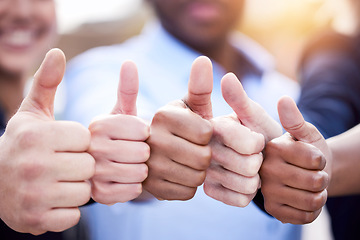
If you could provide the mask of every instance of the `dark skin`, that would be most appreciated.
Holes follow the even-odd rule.
[[[151,153],[150,159],[146,162],[149,168],[149,174],[144,183],[144,189],[151,193],[159,199],[176,200],[187,200],[193,197],[197,189],[205,180],[205,173],[210,165],[211,153],[209,145],[212,135],[212,124],[208,120],[212,119],[210,96],[212,88],[212,68],[211,63],[203,59],[194,63],[190,76],[188,93],[183,100],[186,104],[180,101],[169,104],[157,112],[152,120],[150,138],[146,141],[150,145]],[[243,1],[233,0],[201,1],[195,0],[150,0],[161,22],[167,31],[185,44],[197,51],[211,58],[221,65],[225,70],[234,72],[240,77],[250,71],[248,62],[236,51],[229,41],[229,37],[238,21],[243,8]],[[226,179],[237,179],[237,182],[244,182],[243,174],[250,180],[255,189],[236,189],[236,194],[232,191],[228,191],[226,187],[220,189],[216,188],[216,180],[208,182],[206,191],[213,197],[228,204],[244,206],[251,200],[258,187],[258,180],[257,171],[250,171],[251,173],[241,170],[240,173],[232,171],[226,171],[233,174]],[[222,168],[212,166],[212,175],[215,179],[219,171],[223,177]],[[223,137],[219,139],[228,138],[222,136],[225,131],[222,127],[217,127],[214,135]],[[233,198],[239,199],[238,193],[247,195],[242,202]],[[220,140],[212,144],[212,151],[215,143],[224,146]],[[228,196],[225,198],[218,197],[224,193]],[[263,139],[259,138],[259,145],[263,144]],[[248,184],[234,184],[242,187]],[[237,157],[238,151],[232,151]],[[227,117],[225,122],[232,121]],[[218,154],[220,159],[224,154]]]
[[[244,1],[242,0],[153,0],[149,0],[153,5],[157,15],[165,29],[175,37],[193,49],[214,60],[218,63],[228,72],[234,72],[240,78],[249,72],[258,73],[258,70],[253,68],[244,57],[239,54],[229,42],[229,35],[239,22],[244,8]],[[196,8],[207,8],[214,9],[214,14],[205,16],[194,13]]]

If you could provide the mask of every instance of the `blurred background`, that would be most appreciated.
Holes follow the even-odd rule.
[[[355,23],[356,13],[354,8],[349,6],[349,2],[358,0],[282,0],[248,0],[246,4],[245,16],[239,24],[239,29],[260,43],[276,57],[279,71],[296,80],[296,66],[303,47],[310,36],[319,31],[329,28],[348,34],[356,32],[358,27]],[[122,42],[131,36],[139,33],[144,23],[154,15],[144,0],[57,0],[60,37],[58,46],[64,50],[68,59],[89,48],[99,45],[107,45]]]
[[[238,29],[256,40],[275,56],[279,71],[296,80],[296,69],[304,44],[316,33],[328,29],[332,29],[347,34],[354,34],[358,32],[359,26],[355,23],[360,21],[356,18],[359,14],[360,0],[248,0],[246,6],[245,15],[239,24]],[[86,49],[100,45],[119,43],[140,32],[145,22],[154,16],[145,0],[56,0],[57,2],[60,37],[58,45],[65,53],[68,60]],[[303,239],[332,240],[329,230],[329,220],[325,209],[321,216],[313,223],[305,226]],[[359,8],[350,7],[350,1],[355,1]]]

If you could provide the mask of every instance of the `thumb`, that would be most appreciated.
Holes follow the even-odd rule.
[[[225,100],[234,111],[241,123],[253,131],[263,134],[267,142],[268,141],[279,136],[283,133],[280,125],[266,113],[266,112],[260,105],[249,98],[246,93],[241,83],[236,76],[232,73],[228,73],[222,78],[221,83],[221,88],[223,96]]]
[[[312,144],[316,146],[318,144],[323,143],[324,139],[318,130],[311,124],[305,121],[302,115],[296,105],[293,99],[287,96],[284,96],[279,100],[278,105],[278,111],[280,120],[282,125],[285,130],[293,136],[296,140]]]
[[[117,98],[117,102],[115,106],[112,111],[112,114],[118,114],[137,115],[136,102],[138,93],[139,85],[139,81],[137,68],[135,63],[131,61],[125,61],[122,65],[120,72],[120,78],[118,87]]]
[[[212,119],[212,112],[211,95],[213,87],[213,75],[212,64],[209,58],[201,56],[194,61],[192,65],[188,87],[188,92],[183,100],[185,103],[191,110],[205,119]]]
[[[53,118],[54,99],[57,88],[61,81],[63,77],[65,71],[66,61],[64,53],[59,49],[51,49],[46,55],[40,67],[34,76],[34,81],[32,85],[31,89],[29,93],[24,100],[19,109],[20,112],[23,111],[33,112],[46,115],[49,117]]]

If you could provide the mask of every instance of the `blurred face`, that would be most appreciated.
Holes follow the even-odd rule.
[[[159,18],[166,29],[177,38],[196,49],[200,47],[210,47],[213,45],[225,40],[227,35],[237,23],[241,15],[244,3],[244,0],[150,0],[153,4]]]
[[[52,47],[56,38],[56,19],[55,4],[54,0],[0,0],[0,71],[12,74],[22,74],[32,68],[33,68],[44,55],[47,50]]]

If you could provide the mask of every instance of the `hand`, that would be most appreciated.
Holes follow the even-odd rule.
[[[61,81],[65,70],[65,56],[60,50],[52,49],[46,56],[44,61],[34,77],[34,82],[29,95],[25,98],[18,111],[10,120],[4,134],[0,139],[0,214],[1,218],[8,226],[17,231],[26,233],[41,234],[47,231],[62,231],[73,226],[79,221],[80,213],[78,206],[85,204],[90,198],[91,189],[90,184],[87,180],[92,177],[94,170],[94,159],[86,152],[90,143],[90,134],[88,130],[76,122],[55,121],[53,115],[53,105],[56,88]]]
[[[150,153],[150,147],[144,142],[149,136],[149,126],[142,120],[136,116],[136,101],[138,92],[139,84],[137,69],[135,64],[131,62],[125,62],[122,66],[120,74],[120,78],[118,90],[118,99],[111,115],[94,120],[89,127],[91,134],[91,143],[89,151],[96,160],[96,171],[94,176],[91,180],[92,184],[92,194],[95,201],[105,204],[113,204],[119,202],[125,202],[133,199],[139,196],[142,191],[142,183],[147,176],[148,169],[145,163],[149,157]]]
[[[279,220],[285,223],[301,224],[310,223],[316,219],[325,203],[327,198],[327,188],[330,176],[326,171],[330,166],[330,152],[323,137],[315,127],[309,123],[305,122],[301,114],[292,99],[288,97],[283,97],[278,104],[279,117],[284,128],[288,133],[278,138],[273,140],[267,144],[265,154],[266,157],[261,168],[260,173],[262,181],[262,192],[265,202],[265,210]]]
[[[241,207],[247,206],[255,196],[260,185],[260,178],[258,172],[262,163],[263,157],[262,153],[265,143],[265,135],[268,139],[281,134],[281,127],[273,120],[266,113],[259,105],[248,98],[240,82],[235,75],[230,73],[224,76],[221,83],[223,97],[234,111],[232,115],[215,118],[212,121],[214,128],[213,136],[210,144],[212,149],[212,159],[211,164],[207,171],[204,190],[207,195],[226,204]]]
[[[212,127],[208,119],[212,118],[211,95],[213,83],[212,70],[212,65],[209,59],[205,57],[199,57],[194,62],[191,71],[188,88],[188,94],[184,99],[173,102],[160,109],[155,115],[152,121],[150,138],[148,140],[151,150],[151,155],[147,163],[149,167],[149,175],[144,184],[144,188],[158,199],[175,200],[187,200],[192,198],[195,194],[198,186],[202,184],[205,178],[205,171],[210,164],[211,150],[208,144],[211,138],[212,132]]]

